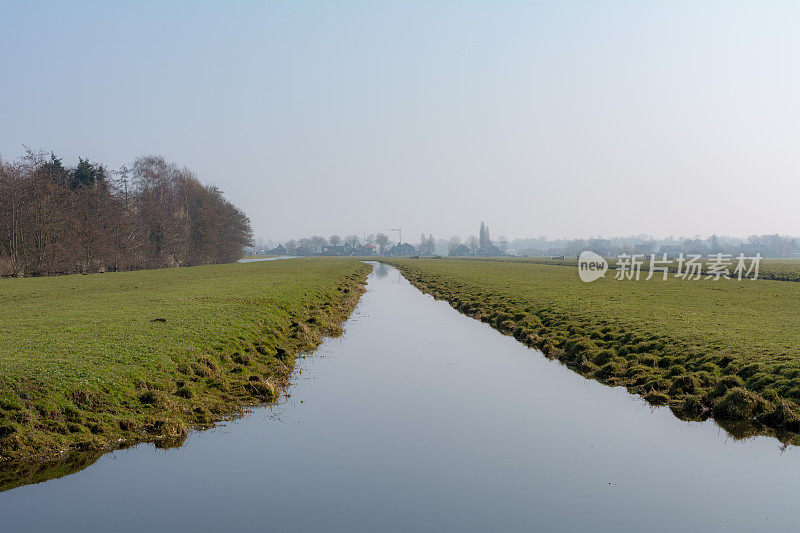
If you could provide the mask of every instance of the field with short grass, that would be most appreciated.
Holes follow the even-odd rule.
[[[759,263],[758,279],[765,280],[788,281],[800,282],[800,258],[762,258]],[[545,257],[508,257],[488,258],[466,257],[457,259],[471,261],[493,261],[526,263],[565,266],[575,268],[578,262],[576,257],[567,257],[560,259]],[[667,266],[671,273],[676,273],[678,269],[678,262],[673,260],[666,264],[659,263],[655,266]],[[646,276],[649,270],[650,257],[648,256],[642,259],[641,273]],[[731,277],[736,277],[734,273],[738,255],[730,258],[731,264],[728,268]],[[619,259],[615,257],[606,257],[607,262],[612,269],[616,268]],[[703,257],[699,262],[702,266],[702,272],[707,273],[709,261],[708,257]],[[744,266],[748,269],[752,261],[747,259]],[[661,275],[656,270],[655,275]],[[659,260],[657,253],[655,260]],[[687,270],[683,266],[682,271]],[[746,277],[752,277],[751,273]]]
[[[766,431],[796,442],[800,422],[800,283],[762,280],[707,280],[693,281],[677,279],[642,281],[615,281],[612,276],[590,283],[581,282],[575,268],[530,262],[400,259],[386,261],[400,268],[404,275],[423,291],[450,302],[459,311],[479,319],[558,360],[582,374],[612,385],[622,385],[656,405],[669,404],[680,417],[698,420],[712,415],[737,437]]]
[[[315,348],[323,335],[335,335],[357,300],[370,267],[352,259],[297,259],[81,276],[0,280],[0,457],[0,471],[14,459],[53,457],[65,450],[100,450],[146,440],[168,445],[183,438],[188,428],[205,426],[245,405],[274,400],[286,384],[297,353]]]

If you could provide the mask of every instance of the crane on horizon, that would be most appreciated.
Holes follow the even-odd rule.
[[[389,228],[386,230],[391,231],[397,231],[398,233],[398,244],[402,244],[402,227],[397,227],[399,228]]]

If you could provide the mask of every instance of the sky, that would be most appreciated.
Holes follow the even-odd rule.
[[[412,243],[422,231],[443,238],[476,234],[483,219],[496,237],[580,237],[621,235],[800,234],[800,2],[734,1],[372,2],[53,2],[0,0],[0,157],[14,160],[27,147],[52,151],[72,165],[82,156],[117,168],[141,155],[158,154],[194,170],[203,182],[215,184],[250,217],[257,237],[279,240],[308,235],[375,233],[399,226]]]

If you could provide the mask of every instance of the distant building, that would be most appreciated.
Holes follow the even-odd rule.
[[[408,243],[402,243],[394,246],[390,249],[388,255],[393,256],[412,256],[417,254],[416,250],[413,246]]]
[[[459,244],[455,249],[451,251],[450,256],[459,257],[465,257],[473,255],[473,251],[470,248],[463,244]]]
[[[338,256],[345,255],[346,247],[342,246],[324,245],[318,255],[331,256]]]
[[[279,244],[278,246],[272,249],[268,250],[265,251],[265,255],[287,255],[287,251],[283,245]]]
[[[375,255],[375,246],[370,244],[364,245],[359,245],[349,249],[349,255],[356,256],[370,256]]]
[[[501,257],[507,255],[503,250],[498,247],[491,244],[487,246],[476,250],[473,255],[481,257]]]
[[[659,250],[657,254],[657,259],[663,258],[666,253],[667,259],[674,259],[680,256],[682,252],[682,247],[677,245],[662,245]]]
[[[742,252],[747,256],[752,257],[758,254],[765,258],[775,258],[780,257],[780,254],[775,250],[766,246],[757,244],[745,244],[742,248]]]
[[[712,253],[711,249],[707,245],[703,244],[695,244],[691,246],[686,250],[686,254],[699,255],[705,257]]]

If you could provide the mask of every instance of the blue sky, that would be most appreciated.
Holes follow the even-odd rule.
[[[251,216],[257,235],[279,239],[310,234],[378,232],[402,224],[407,235],[432,232],[438,237],[476,233],[479,220],[486,220],[495,236],[578,236],[649,233],[655,235],[799,233],[796,206],[800,191],[800,2],[16,2],[0,1],[0,155],[7,160],[21,155],[24,146],[54,151],[70,163],[82,156],[118,167],[139,155],[157,153],[193,169],[204,181],[215,183]]]

